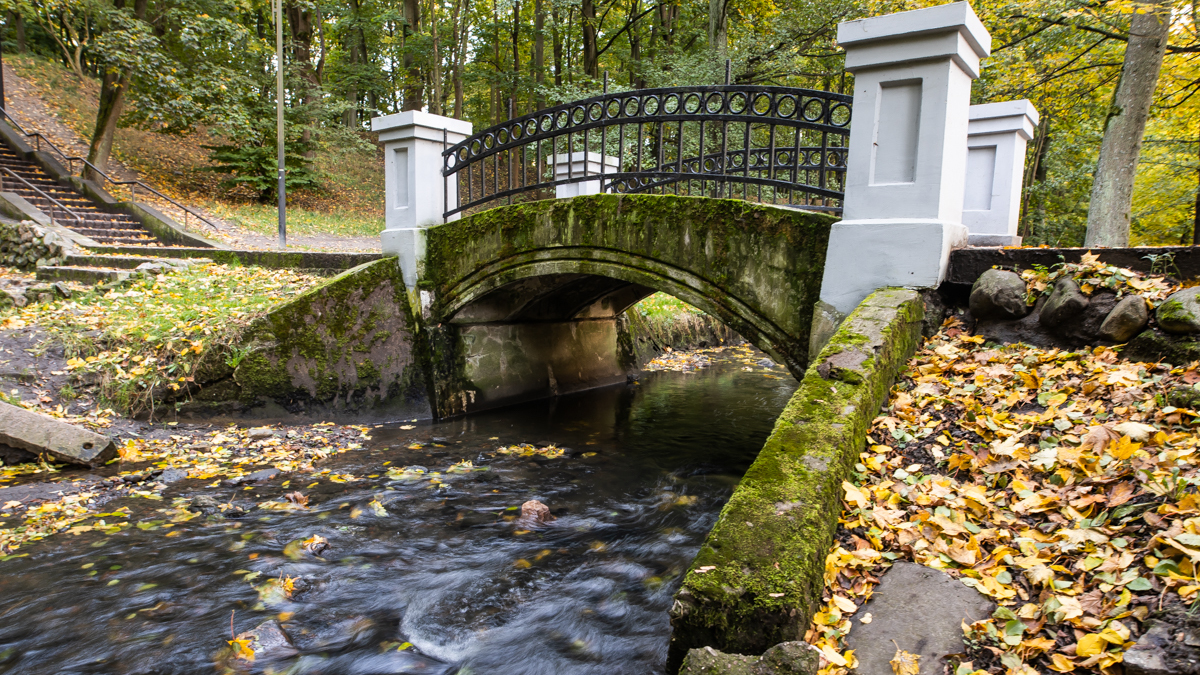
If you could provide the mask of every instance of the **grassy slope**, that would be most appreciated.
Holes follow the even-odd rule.
[[[114,143],[114,156],[127,166],[139,172],[145,181],[184,203],[204,208],[219,217],[253,232],[272,234],[276,227],[276,212],[274,207],[257,204],[248,193],[220,188],[221,175],[203,169],[208,166],[207,151],[200,146],[216,142],[202,131],[180,139],[137,129],[123,128],[118,130]],[[321,233],[350,236],[376,236],[383,227],[384,182],[381,160],[370,151],[321,148],[315,160],[315,166],[321,174],[324,189],[299,191],[289,199],[289,230],[299,234]],[[99,82],[93,79],[81,81],[58,63],[31,55],[6,56],[5,63],[31,84],[48,106],[55,110],[61,121],[85,139],[90,139],[98,103]]]

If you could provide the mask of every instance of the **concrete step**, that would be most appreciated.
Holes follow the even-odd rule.
[[[160,256],[131,256],[109,255],[68,255],[65,260],[66,266],[77,267],[102,268],[111,268],[132,270],[145,263],[155,263],[178,264],[179,260]]]
[[[123,281],[132,276],[133,272],[128,270],[97,267],[69,266],[43,266],[37,268],[36,276],[38,280],[49,281],[71,281],[89,284],[96,284],[117,281]]]

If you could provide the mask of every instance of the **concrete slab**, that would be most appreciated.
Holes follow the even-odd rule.
[[[901,562],[895,564],[883,577],[873,596],[854,616],[852,628],[846,639],[859,661],[857,675],[890,675],[894,672],[890,663],[898,647],[919,657],[920,675],[942,675],[945,667],[944,656],[964,652],[962,621],[969,623],[990,617],[995,606],[988,598],[944,572],[913,563]],[[862,622],[869,615],[869,623]]]
[[[38,454],[47,454],[60,461],[98,467],[116,455],[117,449],[115,442],[109,437],[0,401],[0,443]]]

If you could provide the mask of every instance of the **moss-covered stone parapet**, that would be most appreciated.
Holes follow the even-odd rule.
[[[798,377],[805,370],[813,306],[818,298],[830,228],[835,219],[826,215],[734,200],[674,196],[605,194],[568,199],[537,201],[496,208],[427,231],[426,256],[419,284],[422,290],[432,292],[431,317],[434,323],[452,320],[460,310],[502,288],[536,277],[551,278],[575,275],[616,280],[644,289],[667,292],[707,312],[789,366]]]
[[[206,358],[197,375],[207,384],[196,397],[199,401],[221,402],[234,399],[250,407],[270,400],[292,412],[311,410],[391,411],[428,416],[427,381],[421,337],[409,305],[396,258],[387,258],[354,268],[279,307],[251,324],[234,347]]]
[[[676,672],[689,649],[709,646],[728,653],[759,654],[776,643],[802,640],[821,595],[825,557],[833,540],[840,511],[841,485],[864,446],[867,431],[892,384],[918,346],[924,307],[917,291],[883,288],[865,299],[840,326],[806,373],[759,455],[728,502],[685,577],[670,614],[673,628],[667,672]]]

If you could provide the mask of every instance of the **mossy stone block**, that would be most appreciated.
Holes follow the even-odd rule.
[[[1200,287],[1192,287],[1177,292],[1168,297],[1157,309],[1156,316],[1159,327],[1168,332],[1178,334],[1189,334],[1200,333]]]
[[[673,630],[667,671],[675,672],[690,649],[707,646],[740,654],[760,654],[770,645],[802,639],[821,596],[825,557],[836,529],[841,501],[841,484],[863,448],[867,431],[890,387],[915,350],[921,335],[923,304],[917,291],[885,288],[867,297],[839,328],[808,370],[760,453],[725,506],[679,589],[671,614]]]

